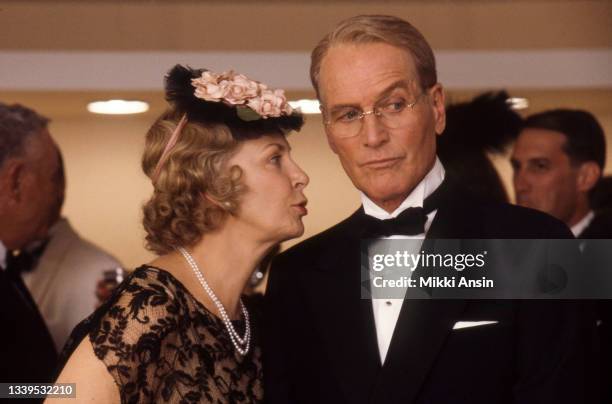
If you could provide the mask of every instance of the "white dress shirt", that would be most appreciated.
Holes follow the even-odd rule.
[[[410,207],[423,207],[424,200],[428,196],[444,181],[445,171],[437,156],[436,160],[432,168],[394,212],[389,213],[370,200],[365,194],[361,193],[361,198],[365,214],[382,220],[394,218]],[[373,298],[372,303],[379,351],[381,362],[383,365],[385,360],[404,299],[377,299]],[[427,215],[427,220],[425,224],[425,233],[411,236],[401,235],[393,235],[383,239],[424,239],[438,210],[434,210]],[[419,249],[413,253],[417,253],[420,248],[421,243],[418,248]]]

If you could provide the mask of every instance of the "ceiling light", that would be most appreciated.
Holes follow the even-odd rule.
[[[527,109],[529,106],[529,102],[527,98],[517,97],[511,97],[506,100],[506,103],[510,105],[510,108],[516,110],[520,110]]]
[[[290,106],[296,109],[300,109],[303,114],[320,114],[320,105],[318,100],[304,99],[295,101],[289,101]]]
[[[115,99],[110,100],[90,102],[87,106],[87,110],[92,113],[101,114],[121,115],[142,113],[148,111],[149,107],[148,103],[141,101],[134,101]]]

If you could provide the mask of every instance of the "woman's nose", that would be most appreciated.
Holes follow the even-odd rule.
[[[297,187],[305,188],[308,184],[310,179],[309,179],[308,175],[304,172],[300,166],[295,163],[294,183],[294,187],[299,188]]]

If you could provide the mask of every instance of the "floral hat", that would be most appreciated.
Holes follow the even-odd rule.
[[[285,122],[288,129],[294,129],[299,120],[299,127],[304,120],[300,111],[292,108],[287,101],[284,90],[278,89],[270,89],[266,84],[253,80],[242,74],[238,74],[231,70],[223,73],[215,73],[206,69],[193,69],[177,64],[166,76],[166,99],[178,109],[187,113],[189,120],[193,119],[205,122],[224,122],[230,125],[245,123],[261,124],[261,121],[273,120],[276,124]]]
[[[235,139],[242,140],[256,137],[264,133],[298,131],[303,124],[303,117],[300,111],[292,108],[287,101],[283,90],[277,89],[273,90],[264,84],[250,79],[244,75],[229,71],[218,74],[205,69],[193,69],[187,66],[175,65],[165,77],[165,87],[166,99],[182,117],[168,140],[152,176],[152,181],[156,182],[161,169],[179,138],[182,130],[188,122],[198,122],[206,124],[223,124],[227,126]]]
[[[229,106],[236,106],[239,117],[247,121],[292,114],[293,110],[287,101],[283,89],[270,90],[266,85],[248,78],[244,75],[230,71],[218,74],[208,71],[203,71],[200,77],[192,79],[191,83],[195,88],[194,97],[213,102],[222,102]],[[256,114],[250,113],[245,107]]]

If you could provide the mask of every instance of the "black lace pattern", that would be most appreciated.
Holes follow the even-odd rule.
[[[97,357],[103,361],[119,388],[122,403],[257,403],[262,401],[263,392],[262,385],[261,352],[256,338],[252,340],[248,355],[242,356],[236,351],[222,322],[195,299],[179,281],[166,271],[148,266],[142,266],[134,271],[119,287],[110,302],[101,308],[103,314],[96,313],[90,318],[89,337]],[[254,334],[257,328],[252,325]]]

